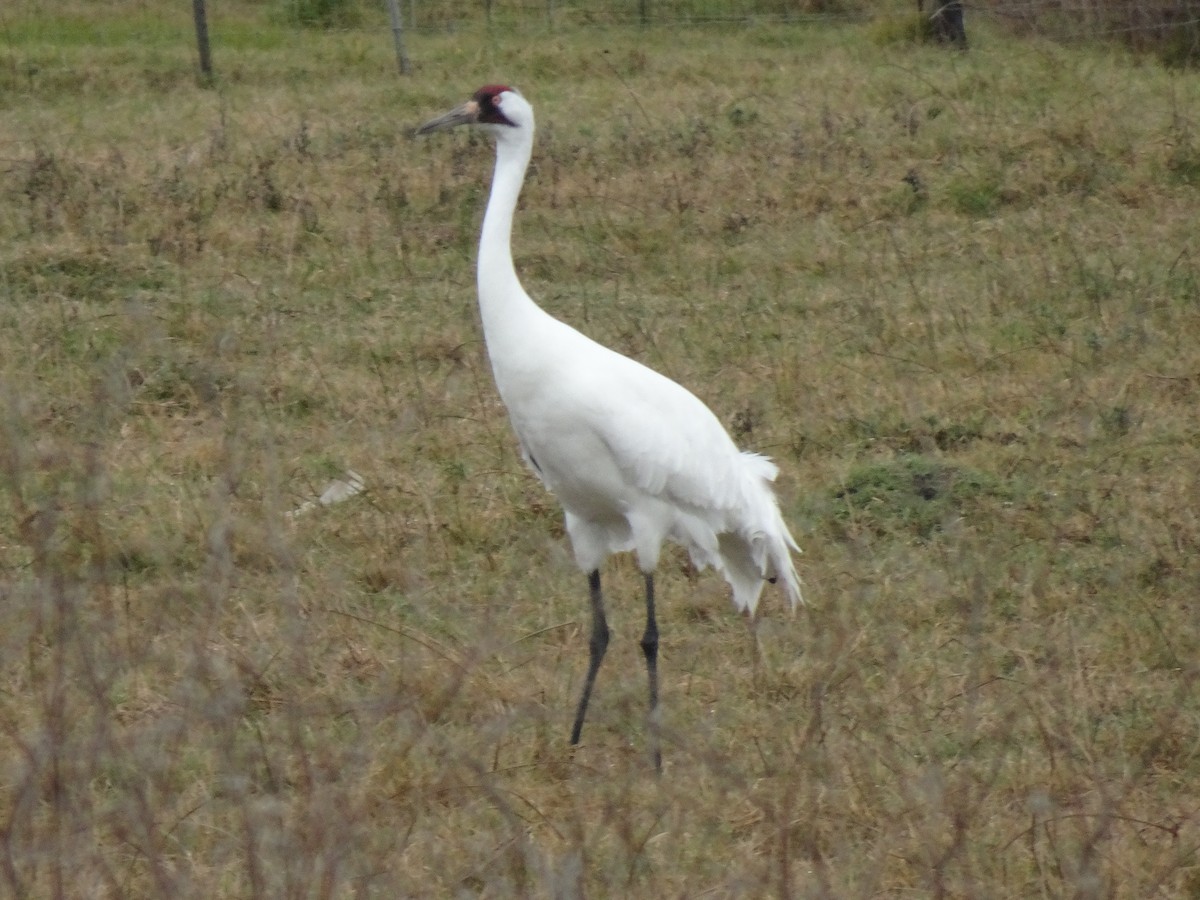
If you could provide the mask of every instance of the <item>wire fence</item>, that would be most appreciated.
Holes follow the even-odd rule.
[[[691,19],[714,21],[758,19],[792,22],[860,21],[880,16],[932,16],[943,5],[935,0],[872,4],[844,2],[804,2],[800,0],[616,0],[598,3],[572,0],[403,0],[406,23],[412,27],[436,27],[490,19],[569,21],[616,23],[645,21],[666,22]],[[1200,0],[997,0],[978,0],[962,4],[968,16],[984,17],[1031,28],[1054,26],[1081,38],[1131,32],[1154,32],[1195,25],[1200,21]],[[295,0],[301,5],[317,5],[331,10],[340,5],[339,0]]]
[[[541,23],[555,27],[598,25],[656,25],[740,23],[834,24],[878,19],[911,20],[916,34],[942,9],[942,0],[900,0],[872,3],[832,0],[557,0],[400,0],[405,27],[416,30],[440,30],[477,24],[495,27]],[[982,22],[1024,35],[1037,35],[1068,42],[1114,41],[1136,50],[1155,52],[1171,63],[1200,64],[1200,0],[977,0],[962,4],[968,30]],[[354,0],[287,0],[294,4],[318,4],[329,11]]]
[[[485,23],[490,25],[542,23],[556,27],[579,25],[650,25],[735,22],[825,23],[839,21],[863,21],[870,17],[868,11],[852,8],[821,10],[790,0],[619,0],[615,2],[597,3],[580,0],[441,0],[433,4],[417,0],[402,0],[406,26],[415,30],[439,30],[469,24]]]
[[[943,0],[885,0],[873,3],[862,0],[399,0],[405,27],[415,29],[440,29],[484,22],[499,23],[600,24],[656,24],[739,21],[835,23],[884,18],[933,18],[947,3]],[[975,0],[961,4],[969,19],[988,20],[1030,31],[1049,31],[1079,40],[1131,34],[1154,36],[1166,31],[1195,28],[1200,20],[1200,0]],[[313,24],[343,24],[364,12],[363,4],[382,6],[382,0],[281,0],[291,16]]]

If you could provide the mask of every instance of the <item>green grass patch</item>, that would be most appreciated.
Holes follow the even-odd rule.
[[[864,527],[878,534],[894,537],[905,532],[926,540],[950,520],[970,518],[975,503],[984,498],[1006,501],[1012,499],[1012,491],[994,476],[920,455],[902,454],[890,461],[857,467],[848,474],[843,485],[833,493],[830,513],[836,522]]]

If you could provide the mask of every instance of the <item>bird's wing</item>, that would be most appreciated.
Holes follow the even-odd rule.
[[[593,366],[586,374],[588,388],[577,393],[586,399],[581,406],[590,426],[612,454],[615,462],[637,488],[675,504],[712,511],[731,509],[740,503],[744,480],[741,453],[711,410],[691,392],[662,374],[609,350],[604,366]]]
[[[594,485],[606,480],[605,492],[616,489],[609,476],[618,476],[625,486],[696,512],[732,511],[745,501],[749,473],[770,481],[776,469],[768,459],[741,453],[711,410],[691,392],[665,376],[594,341],[561,322],[547,317],[536,342],[542,353],[493,358],[496,381],[527,460],[560,499],[568,503],[572,488],[590,480],[584,469],[594,469]]]

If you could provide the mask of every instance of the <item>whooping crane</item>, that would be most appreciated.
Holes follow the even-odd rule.
[[[465,124],[481,128],[496,140],[497,152],[491,192],[483,221],[477,263],[478,298],[485,341],[498,391],[508,411],[526,461],[562,505],[576,562],[588,577],[592,618],[589,663],[569,740],[578,744],[593,686],[609,640],[599,568],[609,553],[634,550],[645,584],[646,622],[641,644],[648,672],[651,748],[656,769],[661,770],[654,573],[665,538],[683,545],[699,569],[709,564],[721,572],[731,586],[736,607],[754,617],[764,581],[779,579],[793,609],[803,598],[790,551],[800,551],[782,517],[771,486],[778,469],[767,457],[739,450],[713,413],[691,392],[661,374],[594,341],[543,311],[524,291],[514,268],[510,242],[514,213],[533,147],[534,117],[531,105],[512,87],[491,85],[480,88],[468,102],[420,127],[418,135]]]

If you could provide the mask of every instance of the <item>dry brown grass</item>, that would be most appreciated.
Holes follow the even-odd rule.
[[[234,29],[217,51],[218,88],[195,87],[190,46],[128,14],[113,29],[141,40],[41,36],[11,13],[0,68],[5,83],[0,268],[0,885],[13,897],[780,896],[1181,897],[1199,890],[1197,656],[1200,268],[1195,239],[1200,103],[1190,82],[1146,64],[991,35],[968,55],[864,44],[860,29],[466,34],[418,38],[416,78],[396,81],[386,38]],[[496,77],[521,85],[537,106],[542,130],[518,225],[517,260],[532,293],[558,315],[695,388],[748,445],[777,457],[812,607],[790,619],[768,597],[761,668],[717,578],[668,553],[661,572],[666,773],[656,780],[645,756],[636,570],[621,560],[607,570],[616,634],[579,752],[565,743],[586,654],[585,587],[566,550],[557,507],[519,463],[478,337],[471,264],[492,153],[482,140],[410,141],[406,129]],[[366,494],[289,521],[285,515],[350,467],[366,476]]]

